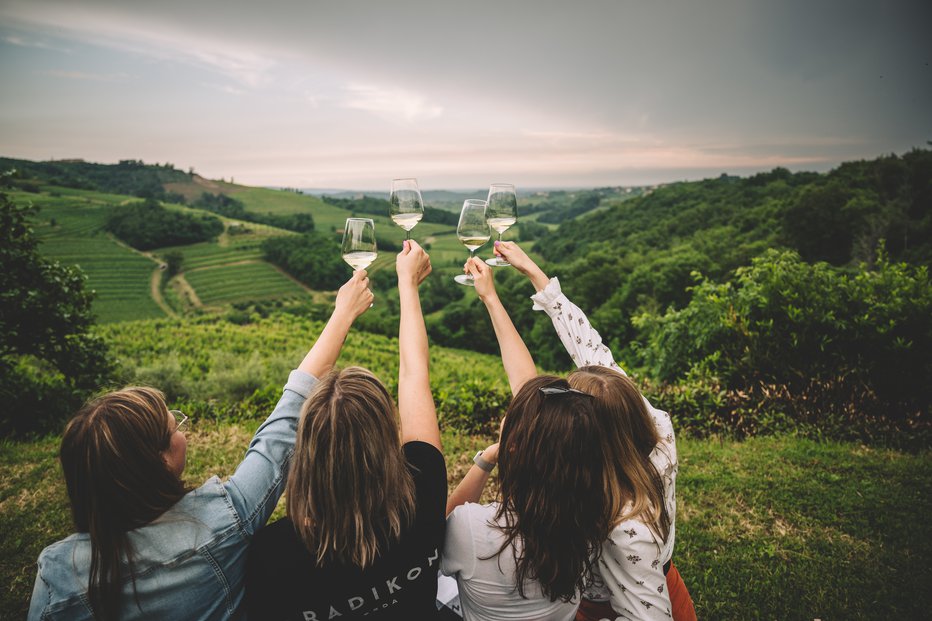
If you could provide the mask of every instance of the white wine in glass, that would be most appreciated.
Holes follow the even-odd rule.
[[[474,256],[475,250],[487,243],[491,236],[491,230],[487,218],[487,201],[475,199],[467,199],[463,205],[457,229],[458,238],[470,251],[470,259]],[[457,283],[468,286],[474,286],[474,277],[469,273],[457,275],[454,279]]]
[[[390,216],[393,222],[405,230],[405,240],[410,239],[410,232],[424,216],[424,209],[422,197],[416,179],[412,178],[392,179],[390,198]]]
[[[366,218],[347,218],[342,243],[342,259],[355,270],[364,270],[377,258],[377,247],[373,220]]]
[[[517,219],[517,202],[514,184],[491,184],[489,191],[487,215],[489,225],[498,233],[498,240],[501,241],[503,232],[516,223]],[[508,262],[502,258],[495,256],[485,261],[488,264],[494,266],[511,266]]]

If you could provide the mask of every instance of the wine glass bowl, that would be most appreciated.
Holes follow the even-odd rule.
[[[517,219],[517,204],[515,188],[513,184],[501,184],[497,183],[490,186],[488,197],[487,219],[490,227],[498,233],[498,240],[501,241],[503,232],[516,223]],[[487,265],[498,266],[511,266],[506,260],[497,256],[486,260]]]
[[[467,199],[463,204],[457,228],[458,239],[470,250],[470,259],[474,256],[475,250],[487,243],[491,236],[491,230],[487,217],[487,211],[488,201],[476,199]],[[468,286],[474,286],[472,274],[459,274],[454,279],[457,283]]]
[[[390,197],[390,216],[393,222],[405,230],[405,240],[410,239],[410,232],[424,216],[423,201],[416,178],[392,179]]]
[[[344,230],[341,252],[343,260],[355,270],[364,270],[377,258],[377,246],[373,220],[368,218],[347,218]]]

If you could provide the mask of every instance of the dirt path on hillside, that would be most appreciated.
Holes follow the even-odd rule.
[[[161,266],[154,268],[150,281],[150,294],[155,302],[168,316],[173,318],[177,317],[177,313],[169,306],[162,295],[161,284],[163,272]]]
[[[204,308],[204,305],[198,296],[195,290],[185,278],[183,273],[176,276],[173,280],[173,284],[183,299],[188,301],[194,308],[200,309]]]

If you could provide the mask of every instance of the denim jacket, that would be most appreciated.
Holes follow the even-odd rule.
[[[135,582],[124,565],[124,585],[120,620],[181,618],[195,620],[243,619],[245,615],[241,608],[248,546],[253,534],[266,523],[283,492],[289,461],[294,449],[297,424],[302,405],[317,379],[296,369],[291,374],[276,408],[257,431],[241,464],[225,483],[215,476],[188,494],[156,520],[128,533],[134,553],[133,569]],[[90,559],[90,539],[88,533],[76,533],[45,548],[38,558],[38,570],[27,620],[93,620],[87,593]]]

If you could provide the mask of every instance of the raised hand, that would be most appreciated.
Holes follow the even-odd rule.
[[[429,255],[424,250],[415,240],[405,240],[403,243],[403,248],[396,258],[396,270],[399,280],[399,285],[403,282],[419,285],[431,272],[432,268]]]
[[[502,257],[514,267],[527,276],[538,290],[542,290],[547,284],[549,280],[545,273],[538,266],[515,242],[505,241],[496,241],[494,245],[495,254]]]
[[[359,270],[354,272],[352,276],[339,290],[336,297],[334,314],[345,314],[355,319],[369,309],[375,296],[369,288],[369,280],[366,270]]]
[[[476,291],[480,299],[484,301],[498,296],[497,295],[492,274],[493,268],[489,267],[485,262],[478,258],[474,257],[467,260],[463,270],[473,276]]]

